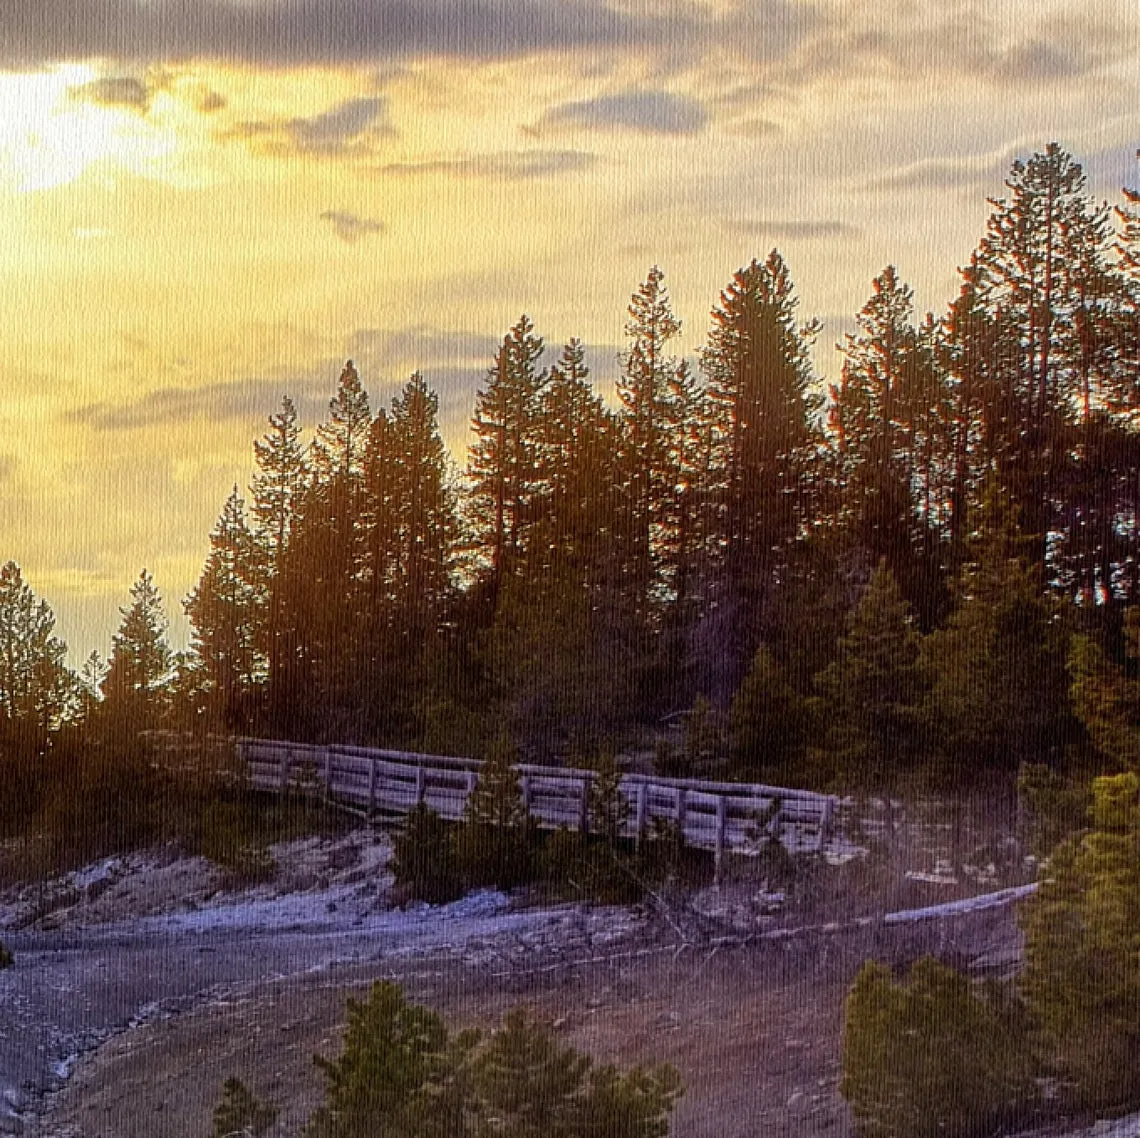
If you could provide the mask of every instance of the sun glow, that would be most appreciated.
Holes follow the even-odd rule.
[[[75,99],[71,92],[98,77],[96,70],[88,66],[74,65],[32,75],[0,75],[0,176],[19,192],[34,192],[72,183],[98,162],[144,175],[155,170],[156,163],[175,149],[174,135],[125,108],[102,106]]]

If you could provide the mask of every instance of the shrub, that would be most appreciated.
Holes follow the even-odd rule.
[[[4,944],[0,942],[0,970],[6,969],[12,966],[14,962],[12,954]]]
[[[202,815],[195,845],[197,852],[222,867],[233,884],[250,885],[271,880],[276,873],[277,867],[267,848],[261,843],[241,803],[220,800],[206,806]]]
[[[870,961],[863,966],[848,996],[845,1013],[842,1094],[848,1100],[863,1138],[949,1138],[988,1134],[1024,1109],[1031,1094],[1033,1064],[1019,1010],[993,990],[986,998],[975,993],[968,978],[929,957],[915,963],[906,982],[896,983],[887,967]]]
[[[437,814],[421,803],[406,816],[403,826],[395,839],[391,864],[397,890],[410,897],[436,904],[447,902],[462,896],[463,891],[452,828]]]
[[[1092,829],[1065,841],[1050,859],[1047,879],[1022,910],[1026,947],[1026,966],[1021,985],[1026,1000],[1042,1032],[1044,1044],[1078,1104],[1092,1107],[1125,1105],[1140,1101],[1140,778],[1131,773],[1093,781]]]
[[[222,1099],[214,1111],[211,1138],[255,1138],[267,1132],[277,1119],[278,1108],[255,1097],[240,1079],[230,1077],[223,1085]]]
[[[435,1134],[462,1133],[461,1121],[469,1108],[469,1094],[464,1076],[467,1057],[479,1036],[467,1032],[452,1039],[441,1017],[428,1009],[407,1004],[397,984],[377,981],[365,1001],[348,1000],[348,1019],[343,1050],[338,1060],[314,1059],[326,1077],[326,1100],[305,1129],[305,1138],[415,1138]]]
[[[173,804],[170,779],[154,768],[137,742],[131,741],[112,745],[95,745],[80,751],[74,764],[61,774],[60,780],[47,791],[39,821],[51,839],[58,858],[92,857],[139,848],[154,840],[161,833]]]
[[[630,815],[630,803],[621,789],[622,776],[612,753],[606,752],[600,755],[593,765],[595,776],[590,785],[588,797],[588,813],[590,832],[615,845],[621,837]]]
[[[398,986],[384,982],[375,984],[366,1002],[350,1001],[343,1053],[336,1061],[316,1057],[326,1079],[326,1099],[305,1130],[305,1138],[440,1138],[465,1134],[498,1135],[509,1138],[666,1138],[669,1116],[682,1090],[677,1072],[668,1066],[622,1072],[613,1066],[595,1067],[590,1057],[560,1045],[548,1031],[520,1010],[509,1013],[500,1029],[487,1038],[472,1030],[453,1035],[436,1012],[407,1004]]]
[[[1017,786],[1019,801],[1023,811],[1023,839],[1037,857],[1046,857],[1064,840],[1085,827],[1091,802],[1088,782],[1068,778],[1044,764],[1026,764],[1019,774]]]
[[[589,838],[575,831],[562,828],[548,836],[542,846],[538,868],[540,880],[555,896],[570,900],[585,900],[603,904],[623,905],[637,903],[645,892],[634,860],[624,847]]]
[[[499,1120],[495,1132],[519,1138],[665,1138],[669,1129],[669,1116],[681,1091],[680,1078],[673,1067],[637,1068],[625,1074],[610,1066],[594,1069],[591,1058],[571,1048],[562,1048],[549,1032],[520,1009],[513,1010],[475,1059],[475,1085],[481,1114]]]
[[[500,738],[480,771],[477,783],[466,804],[465,824],[457,836],[456,849],[460,876],[469,887],[492,886],[503,889],[510,889],[534,880],[538,839],[537,825],[527,811],[514,763],[516,756],[513,748],[505,736]]]

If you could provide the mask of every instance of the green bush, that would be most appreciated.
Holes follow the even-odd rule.
[[[460,875],[453,829],[438,814],[421,804],[408,814],[400,831],[394,841],[391,868],[394,874],[396,890],[402,895],[436,904],[452,901],[463,895],[463,882]]]
[[[210,1138],[255,1138],[266,1133],[277,1119],[278,1111],[276,1107],[255,1097],[240,1079],[232,1077],[225,1081],[221,1100],[214,1112]]]
[[[1017,786],[1019,802],[1022,809],[1022,839],[1037,857],[1046,857],[1064,840],[1085,827],[1091,802],[1089,781],[1070,778],[1043,764],[1027,764],[1020,770]]]
[[[315,1059],[326,1078],[326,1098],[305,1130],[305,1138],[456,1138],[462,1135],[497,1135],[503,1138],[666,1138],[669,1116],[681,1091],[679,1076],[668,1066],[622,1072],[613,1066],[595,1067],[590,1057],[559,1045],[551,1033],[517,1009],[488,1038],[472,1030],[453,1035],[437,1013],[407,1004],[396,984],[375,983],[366,1002],[348,1001],[348,1022],[342,1054],[337,1060]]]
[[[277,872],[277,867],[267,848],[262,843],[248,811],[241,803],[230,801],[216,801],[205,806],[200,821],[195,848],[197,852],[223,868],[234,885],[252,885],[271,880]]]
[[[478,1037],[468,1032],[452,1038],[440,1016],[428,1009],[407,1004],[398,985],[377,981],[365,1001],[348,1000],[348,1020],[342,1053],[335,1061],[318,1056],[314,1060],[325,1076],[325,1100],[304,1131],[305,1138],[425,1138],[430,1135],[463,1134],[463,1121],[471,1109],[465,1063]]]
[[[964,1138],[992,1134],[998,1126],[1022,1113],[1032,1097],[1034,1067],[1022,1014],[995,989],[979,997],[968,978],[928,957],[914,964],[907,981],[896,983],[886,966],[867,961],[853,985],[846,1002],[841,1092],[849,1103],[862,1138]]]
[[[56,856],[62,860],[93,857],[139,848],[157,839],[178,804],[174,799],[171,779],[151,764],[144,750],[134,742],[108,746],[97,745],[80,750],[75,760],[46,791],[38,823],[51,839]]]
[[[500,738],[482,767],[474,789],[467,800],[464,824],[456,837],[456,853],[461,877],[467,887],[489,887],[510,889],[534,880],[537,865],[538,829],[525,804],[515,763],[517,755],[506,736]]]
[[[616,905],[632,904],[642,899],[645,891],[634,860],[624,846],[588,837],[565,828],[561,828],[545,838],[539,858],[538,877],[548,891],[558,898]]]
[[[533,882],[537,872],[539,837],[537,825],[530,820],[518,826],[498,825],[476,821],[466,821],[456,833],[455,846],[459,872],[465,888],[493,888],[508,890]]]
[[[1064,1078],[1077,1105],[1091,1107],[1127,1106],[1140,1102],[1140,779],[1134,772],[1093,781],[1092,829],[1064,841],[1049,861],[1046,881],[1022,909],[1027,958],[1021,986],[1027,1003],[1039,1026],[1047,1052]]]
[[[0,942],[0,970],[6,969],[12,966],[14,962],[12,954],[4,944]]]

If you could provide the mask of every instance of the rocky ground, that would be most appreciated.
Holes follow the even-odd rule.
[[[687,1090],[676,1114],[674,1133],[692,1138],[850,1134],[850,1121],[838,1089],[842,1003],[860,961],[872,955],[902,964],[930,951],[962,965],[1001,974],[1015,966],[1019,949],[1013,903],[1020,890],[992,898],[828,922],[782,907],[779,892],[749,880],[692,895],[663,897],[637,910],[542,904],[486,892],[445,907],[390,907],[386,839],[362,830],[334,839],[310,838],[273,849],[279,873],[269,884],[237,889],[211,864],[160,850],[98,863],[50,883],[0,893],[0,934],[15,954],[16,966],[0,974],[0,1131],[66,1138],[176,1138],[206,1134],[223,1079],[235,1074],[282,1107],[276,1135],[295,1135],[321,1095],[321,1080],[311,1056],[337,1054],[346,997],[363,994],[375,978],[397,978],[411,998],[438,1007],[454,1024],[493,1026],[513,1004],[528,1003],[569,1043],[622,1065],[668,1061],[680,1068]]]

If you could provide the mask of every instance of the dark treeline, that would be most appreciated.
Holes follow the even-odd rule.
[[[584,758],[632,742],[668,712],[695,707],[732,772],[826,783],[857,775],[876,781],[915,767],[956,777],[1087,758],[1129,764],[1138,714],[1129,616],[1140,595],[1140,197],[1127,191],[1116,210],[1090,197],[1080,165],[1055,144],[1013,167],[947,313],[921,317],[893,267],[882,270],[844,345],[841,377],[825,391],[810,362],[819,324],[801,319],[790,271],[777,251],[740,269],[720,294],[697,368],[675,353],[681,329],[656,266],[631,298],[615,407],[592,389],[582,344],[572,339],[554,359],[526,316],[505,335],[478,394],[465,470],[452,470],[437,424],[438,399],[417,373],[385,409],[373,409],[353,363],[345,365],[327,418],[308,444],[288,398],[259,442],[248,504],[235,488],[217,521],[202,578],[184,604],[193,628],[192,651],[175,659],[165,647],[150,578],[138,582],[104,677],[96,661],[68,699],[94,716],[126,707],[139,725],[196,724],[303,739],[338,739],[482,755],[506,733],[523,755]],[[24,713],[9,656],[0,644],[0,699],[10,721]],[[45,726],[66,713],[37,705],[32,714]]]

